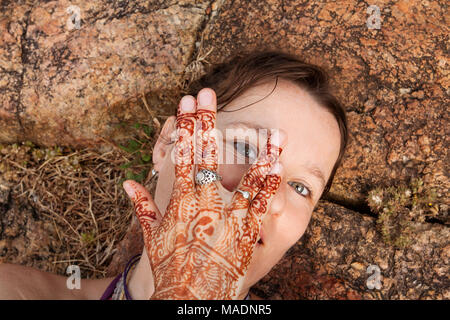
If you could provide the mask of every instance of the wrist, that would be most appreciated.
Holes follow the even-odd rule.
[[[133,300],[147,300],[153,295],[154,291],[154,286],[152,270],[149,263],[147,255],[144,248],[144,251],[139,261],[136,266],[132,272],[129,276],[128,289]]]

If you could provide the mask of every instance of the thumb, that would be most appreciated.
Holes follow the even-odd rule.
[[[161,222],[162,217],[159,211],[150,194],[146,188],[137,182],[133,180],[127,180],[123,182],[123,187],[126,192],[130,198],[133,202],[136,214],[143,230],[145,243],[152,238],[152,235]]]

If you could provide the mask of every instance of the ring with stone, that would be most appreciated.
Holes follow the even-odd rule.
[[[214,171],[206,169],[201,169],[203,170],[198,171],[195,177],[195,181],[198,185],[202,185],[216,181],[218,181],[222,180],[222,178],[219,174]]]
[[[248,191],[244,191],[239,189],[236,189],[236,191],[240,192],[245,199],[250,200],[250,193]]]

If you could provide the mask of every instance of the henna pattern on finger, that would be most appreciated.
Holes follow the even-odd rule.
[[[254,247],[258,238],[264,214],[268,212],[270,200],[274,196],[280,185],[281,181],[281,177],[277,175],[268,175],[261,190],[258,193],[253,200],[247,214],[244,219],[242,230],[244,231],[241,241],[246,244],[238,247],[239,250],[235,256],[241,257],[242,268],[246,269],[250,262]]]
[[[179,186],[173,190],[180,189],[190,189],[194,188],[193,174],[194,166],[194,136],[196,117],[195,113],[179,113],[176,122],[176,130],[177,136],[174,149],[175,163],[175,186]]]
[[[143,231],[144,242],[148,243],[147,239],[151,239],[153,233],[157,223],[158,217],[158,213],[151,209],[148,204],[150,199],[138,189],[137,191],[135,186],[135,194],[133,198],[134,209],[140,223],[142,227]]]
[[[264,185],[266,176],[269,172],[279,157],[282,151],[282,148],[271,143],[270,135],[267,141],[266,147],[257,160],[250,168],[248,172],[243,177],[238,189],[249,192],[250,196],[249,199],[253,199],[254,197]],[[234,209],[243,209],[248,208],[250,202],[239,193],[237,193],[234,198],[235,199],[234,204],[235,204]]]
[[[136,191],[135,194],[135,203],[134,201],[135,206],[135,210],[142,216],[148,217],[152,222],[156,221],[157,217],[157,213],[153,211],[148,208],[147,208],[146,204],[148,203],[149,199],[145,196],[140,191]]]
[[[214,129],[216,118],[216,112],[211,110],[199,109],[197,112],[197,119],[198,123],[197,138],[196,158],[198,165],[198,170],[207,169],[216,171],[217,169],[218,150]]]

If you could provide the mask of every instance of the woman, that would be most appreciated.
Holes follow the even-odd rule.
[[[0,265],[0,298],[57,299],[111,299],[116,288],[115,298],[147,299],[151,298],[221,298],[244,299],[252,286],[265,275],[302,236],[318,201],[330,188],[335,172],[341,161],[348,139],[345,111],[328,90],[325,73],[318,67],[302,62],[296,57],[282,52],[263,51],[249,54],[241,54],[214,68],[189,86],[188,94],[182,98],[177,115],[168,118],[154,147],[153,154],[154,171],[159,175],[154,201],[144,187],[132,181],[124,181],[124,188],[134,202],[136,211],[144,231],[146,245],[141,256],[131,260],[123,274],[113,279],[81,280],[81,290],[69,290],[66,286],[66,278],[28,268],[9,265]],[[198,157],[197,170],[189,164],[196,147],[193,131],[185,137],[195,119],[200,120],[203,136],[197,137],[206,153]],[[181,236],[181,229],[189,227],[189,219],[198,219],[200,210],[208,210],[189,233],[210,246],[203,251]],[[194,175],[202,169],[217,173],[221,181],[210,181],[194,188]],[[176,215],[183,216],[185,224],[177,229]],[[215,276],[210,283],[200,276],[209,273]],[[181,265],[184,271],[182,275],[175,272]],[[216,132],[216,139],[211,139],[210,132]],[[184,252],[174,248],[189,247]],[[230,154],[233,161],[217,161],[227,159]],[[278,139],[274,139],[273,132],[277,132]],[[233,217],[233,222],[224,217]],[[215,204],[208,207],[207,202]]]

